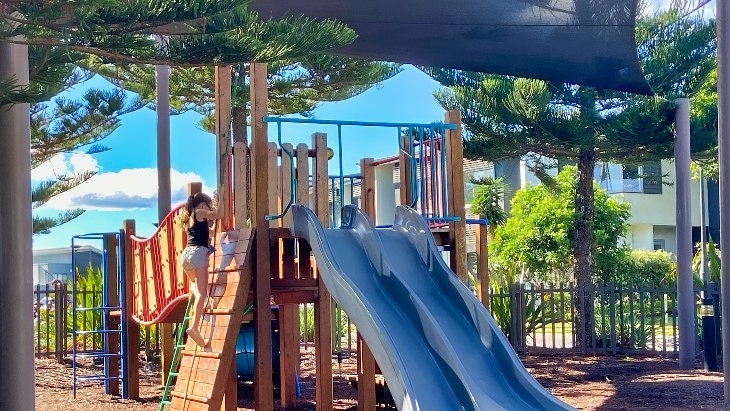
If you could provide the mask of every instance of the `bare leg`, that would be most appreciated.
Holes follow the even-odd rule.
[[[208,267],[206,267],[196,269],[194,273],[195,277],[195,281],[191,285],[191,290],[195,299],[193,307],[192,319],[186,332],[200,347],[205,347],[207,344],[200,332],[200,324],[204,310],[205,301],[207,297]]]

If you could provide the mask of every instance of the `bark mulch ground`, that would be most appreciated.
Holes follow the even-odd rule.
[[[704,372],[699,362],[695,370],[678,370],[677,360],[657,357],[630,357],[610,356],[590,357],[571,355],[552,356],[541,355],[522,358],[524,364],[543,386],[560,399],[581,410],[723,410],[723,378],[721,373]],[[138,401],[125,400],[105,395],[100,384],[87,384],[77,389],[76,398],[72,395],[72,369],[70,364],[59,364],[49,359],[37,359],[35,363],[36,371],[36,409],[43,411],[72,410],[85,411],[108,411],[119,410],[148,411],[157,410],[161,390],[159,366],[144,362],[141,371],[140,391],[142,399]],[[356,410],[357,393],[344,377],[355,372],[355,356],[334,363],[335,410]],[[300,385],[302,394],[297,404],[299,410],[315,410],[314,352],[302,349]],[[251,383],[240,383],[239,388],[238,410],[253,410],[253,389]],[[79,373],[98,373],[99,367],[87,362],[76,367]]]

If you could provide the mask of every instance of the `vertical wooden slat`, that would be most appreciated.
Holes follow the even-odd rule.
[[[288,143],[284,143],[282,146],[281,161],[281,183],[282,212],[290,201],[293,188],[292,185],[292,178],[294,177],[292,174],[292,160],[287,153],[294,154],[294,150],[292,145]],[[288,212],[282,218],[281,227],[292,227],[292,214]]]
[[[234,147],[234,227],[239,229],[247,227],[247,221],[249,217],[248,212],[247,190],[248,172],[248,157],[246,145],[242,142],[235,142]]]
[[[449,198],[449,213],[455,217],[459,217],[458,221],[449,224],[453,235],[452,247],[450,251],[451,268],[463,282],[467,283],[466,238],[465,211],[465,195],[463,165],[463,145],[461,133],[461,116],[459,111],[450,110],[445,113],[445,123],[458,125],[456,130],[448,130],[446,134],[447,142],[447,167],[449,174],[448,184],[451,194]]]
[[[375,375],[376,363],[373,354],[358,332],[357,339],[357,345],[358,353],[357,362],[358,384],[358,409],[370,411],[376,409]],[[361,159],[361,209],[374,221],[376,221],[375,180],[374,160],[370,158]]]
[[[478,291],[481,302],[487,309],[489,306],[489,286],[490,280],[488,262],[488,229],[487,225],[477,225],[475,228],[477,276]]]
[[[268,210],[268,199],[267,186],[269,178],[267,136],[267,126],[263,119],[268,109],[267,68],[266,63],[250,63],[250,70],[252,138],[254,145],[255,190],[258,194],[255,199],[256,214],[253,220],[256,227],[256,264],[254,310],[255,340],[255,373],[262,378],[256,378],[255,385],[255,410],[273,410],[273,388],[270,377],[272,373],[271,318],[270,301],[271,297],[270,270],[270,235],[269,224],[265,217]]]
[[[132,302],[134,299],[134,265],[132,253],[131,241],[130,237],[135,235],[136,231],[135,220],[124,220],[123,225],[125,248],[125,299],[127,312],[123,317],[127,331],[126,338],[127,354],[125,359],[127,374],[127,392],[130,399],[139,399],[139,357],[138,355],[140,347],[139,338],[139,324],[134,321],[131,317]]]
[[[313,204],[317,215],[321,223],[325,227],[329,227],[329,214],[328,175],[327,142],[327,135],[323,133],[315,133],[312,137],[313,149],[315,150],[313,186],[314,198]]]
[[[269,170],[267,187],[268,191],[268,212],[269,216],[278,216],[281,211],[281,192],[280,188],[281,184],[281,169],[278,164],[278,149],[276,143],[268,143],[268,166]],[[271,249],[270,254],[270,265],[272,278],[282,278],[280,259],[280,239],[270,239],[270,245]],[[280,218],[269,220],[269,227],[279,227],[282,221]]]
[[[297,189],[296,198],[297,204],[303,205],[311,208],[310,198],[309,167],[308,146],[303,143],[297,144],[296,167]],[[311,278],[311,262],[310,255],[311,249],[308,243],[303,240],[298,240],[298,278]]]

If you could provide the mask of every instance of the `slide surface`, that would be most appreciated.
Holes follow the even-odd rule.
[[[550,394],[526,371],[499,328],[484,307],[443,261],[425,222],[414,210],[398,206],[394,227],[386,229],[376,229],[368,217],[355,207],[348,206],[343,209],[343,226],[339,229],[323,229],[314,214],[304,206],[294,206],[292,210],[294,222],[292,229],[296,235],[307,239],[312,247],[321,277],[335,300],[348,314],[371,349],[385,377],[399,410],[548,410],[573,409]]]

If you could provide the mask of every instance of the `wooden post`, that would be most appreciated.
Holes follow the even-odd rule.
[[[117,268],[117,235],[108,233],[104,235],[103,243],[107,253],[106,265],[104,268],[106,275],[106,287],[107,305],[113,307],[119,306],[119,294],[117,284],[118,277]],[[105,393],[111,395],[119,396],[119,381],[116,379],[119,375],[119,357],[115,356],[108,356],[104,358],[104,367],[109,378],[105,385]],[[111,354],[116,354],[119,350],[119,334],[115,332],[104,333],[104,345],[106,353]],[[106,328],[110,330],[116,329],[119,325],[118,316],[109,311],[105,311]]]
[[[228,154],[230,154],[232,145],[231,136],[231,95],[232,91],[231,86],[231,72],[232,66],[215,66],[214,71],[214,81],[215,115],[217,142],[216,146],[218,178],[217,183],[218,187],[222,187],[226,188],[227,182],[223,179],[228,166]]]
[[[131,251],[131,236],[135,235],[136,231],[135,220],[124,220],[123,227],[125,246],[125,279],[125,302],[126,312],[123,313],[122,320],[125,324],[126,328],[126,340],[127,354],[125,360],[125,368],[127,371],[127,390],[128,398],[137,400],[139,397],[139,369],[140,331],[139,324],[131,318],[131,307],[135,297],[134,292],[134,263]]]
[[[253,153],[253,161],[255,169],[254,182],[258,192],[255,198],[256,214],[252,221],[256,229],[256,239],[254,288],[255,366],[255,410],[273,410],[272,358],[271,335],[271,315],[270,302],[271,298],[270,267],[270,236],[269,223],[265,218],[269,209],[267,189],[269,169],[268,165],[267,126],[263,119],[268,109],[267,68],[266,63],[250,63],[250,82]]]
[[[447,167],[449,174],[448,186],[450,187],[451,194],[448,199],[450,216],[458,217],[459,221],[450,223],[451,238],[450,261],[451,268],[465,284],[468,274],[466,252],[465,195],[463,165],[463,145],[461,133],[461,116],[458,110],[448,110],[445,115],[445,124],[456,124],[457,130],[447,130],[446,137],[448,150],[447,161]]]
[[[357,346],[358,352],[357,363],[358,385],[358,409],[370,411],[376,409],[375,373],[376,363],[371,351],[358,331],[357,338]],[[361,208],[374,222],[376,218],[375,187],[375,181],[374,160],[371,158],[361,159],[360,165],[362,178],[361,187]],[[401,185],[401,198],[408,198],[408,194],[404,197],[403,185]]]
[[[66,351],[67,341],[65,337],[67,335],[66,328],[66,300],[67,296],[66,285],[62,282],[56,280],[53,284],[54,289],[55,313],[55,352],[56,359],[59,364],[63,364]]]
[[[490,283],[488,263],[488,227],[485,225],[477,225],[475,229],[476,233],[476,253],[477,275],[477,290],[480,300],[485,308],[489,309],[489,289]]]
[[[300,356],[299,333],[299,306],[295,304],[283,304],[279,308],[280,352],[280,388],[281,408],[286,409],[296,409],[296,380]],[[280,175],[282,212],[291,199],[292,190],[291,179],[297,177],[292,174],[292,159],[287,153],[295,154],[292,144],[285,143],[282,148]],[[281,274],[284,279],[294,279],[296,275],[295,271],[296,243],[295,239],[281,239]],[[292,227],[292,213],[288,212],[282,217],[282,227]],[[309,158],[305,157],[305,161]]]
[[[331,410],[333,406],[332,354],[333,348],[332,334],[333,330],[332,319],[332,313],[333,305],[331,296],[319,275],[319,299],[314,303],[315,317],[315,341],[316,373],[317,377],[316,386],[316,396],[317,410]],[[327,228],[330,223],[329,210],[327,153],[326,149],[327,141],[326,134],[316,132],[312,137],[313,142],[312,146],[315,151],[313,187],[315,211],[322,225]]]

